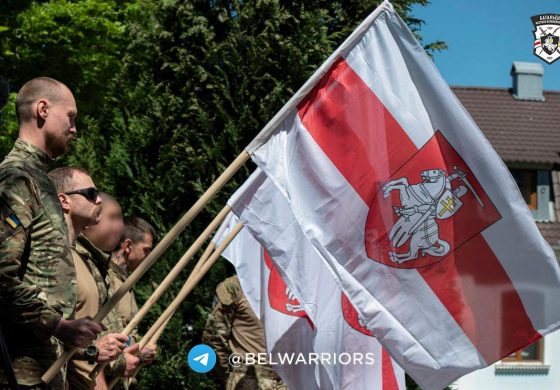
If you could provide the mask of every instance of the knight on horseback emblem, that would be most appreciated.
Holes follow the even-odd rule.
[[[543,14],[530,17],[535,27],[534,34],[535,40],[533,54],[550,64],[556,61],[560,58],[560,14]]]
[[[425,170],[420,173],[421,182],[416,184],[409,184],[408,179],[405,177],[387,182],[383,188],[383,194],[385,198],[389,197],[392,191],[399,191],[400,206],[393,206],[393,210],[398,218],[389,234],[390,243],[394,250],[389,252],[389,259],[393,262],[399,264],[416,259],[420,256],[430,255],[438,257],[445,256],[451,249],[451,245],[439,237],[438,220],[451,218],[464,206],[461,197],[470,191],[480,205],[485,206],[468,179],[466,174],[454,166],[454,172],[449,175],[442,169],[435,169]],[[409,252],[398,252],[407,242],[409,242]],[[454,180],[462,183],[455,186],[451,185]]]

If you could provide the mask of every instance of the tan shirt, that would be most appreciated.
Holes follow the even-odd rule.
[[[86,263],[86,262],[74,249],[73,254],[76,269],[77,285],[77,295],[78,295],[76,311],[77,311],[77,318],[81,318],[87,316],[95,316],[99,309],[99,305],[100,301],[99,296],[99,292],[97,284],[91,270],[91,265]]]
[[[78,248],[73,248],[72,253],[76,270],[77,290],[77,307],[76,305],[77,318],[88,316],[94,317],[98,311],[101,305],[107,298],[107,289],[100,291],[99,282],[103,282],[98,270],[94,269],[95,265],[88,261],[86,255],[82,251],[79,245]],[[90,379],[89,375],[95,366],[84,360],[71,359],[69,363],[68,368],[68,381],[72,389],[81,389],[88,390],[95,388],[95,381]]]
[[[99,294],[98,299],[98,306],[94,311],[94,315],[106,302],[109,296],[113,294],[114,290],[110,284],[110,277],[108,274],[108,269],[110,265],[110,255],[102,251],[93,245],[85,236],[80,235],[77,240],[76,251],[85,262],[90,272],[82,274],[87,278],[87,282],[80,283],[83,287],[83,295],[78,291],[79,301],[78,306],[86,310],[87,306],[92,309],[96,299],[95,295],[92,295],[93,290],[92,279],[96,283]],[[123,329],[122,322],[115,307],[102,322],[109,329],[97,336],[100,339],[110,333],[120,333]],[[124,373],[125,363],[124,356],[121,354],[118,359],[112,362],[105,370],[106,379],[109,379],[112,374],[118,376]],[[88,377],[88,382],[82,383],[91,386],[95,384],[89,381],[89,373],[93,366],[88,364],[82,360],[77,359],[77,366],[87,373]],[[83,376],[78,372],[74,372],[73,377],[82,382]],[[72,383],[72,379],[68,380]]]

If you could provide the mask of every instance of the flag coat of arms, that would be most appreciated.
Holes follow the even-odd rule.
[[[511,174],[445,82],[413,34],[387,1],[368,18],[368,24],[354,44],[340,51],[340,55],[324,72],[319,82],[301,96],[297,107],[286,112],[281,123],[247,147],[253,160],[273,182],[287,200],[302,230],[336,278],[341,288],[357,311],[366,328],[372,331],[395,360],[425,389],[440,389],[469,372],[489,365],[560,327],[560,272],[554,252],[541,236]]]

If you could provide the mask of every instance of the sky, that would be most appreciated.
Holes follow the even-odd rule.
[[[441,40],[446,42],[450,48],[442,52],[435,53],[434,62],[449,85],[500,87],[511,87],[511,67],[513,61],[537,62],[542,64],[544,69],[543,89],[560,91],[560,59],[550,65],[533,54],[534,28],[530,16],[548,13],[560,14],[560,0],[432,0],[429,6],[413,6],[412,15],[425,21],[421,31],[425,43]]]

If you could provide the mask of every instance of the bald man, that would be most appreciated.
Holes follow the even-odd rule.
[[[16,111],[19,123],[19,136],[12,150],[0,164],[0,325],[5,343],[0,343],[2,348],[0,376],[0,388],[15,387],[14,381],[22,388],[43,388],[41,377],[60,354],[64,345],[84,348],[92,342],[102,330],[101,326],[95,323],[89,318],[75,319],[76,291],[75,271],[67,229],[56,189],[47,175],[48,168],[55,158],[67,152],[77,133],[75,122],[77,110],[72,92],[61,82],[41,76],[28,82],[19,91],[16,98]],[[51,381],[49,389],[65,389],[64,369]]]

